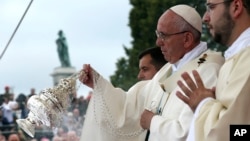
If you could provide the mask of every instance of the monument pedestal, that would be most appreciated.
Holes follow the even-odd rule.
[[[76,69],[73,67],[56,67],[51,75],[53,78],[53,82],[55,87],[56,86],[62,78],[66,78],[76,73]]]

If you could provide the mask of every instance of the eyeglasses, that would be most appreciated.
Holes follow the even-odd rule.
[[[217,3],[206,3],[206,10],[208,13],[216,7],[217,5],[222,4],[228,2],[232,2],[232,0],[225,0],[225,1]]]
[[[155,31],[157,38],[159,38],[163,41],[168,37],[179,34],[181,34],[189,31],[183,31],[170,34],[157,31],[156,29]]]

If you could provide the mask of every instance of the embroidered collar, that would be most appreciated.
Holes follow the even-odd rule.
[[[184,57],[174,64],[172,66],[172,71],[173,73],[177,71],[184,65],[188,62],[194,59],[207,50],[207,43],[202,41],[201,40],[200,44],[193,49],[189,52],[184,55]]]

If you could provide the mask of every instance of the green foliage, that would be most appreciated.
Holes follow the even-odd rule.
[[[131,86],[137,82],[137,75],[139,70],[138,67],[139,60],[138,59],[138,54],[143,50],[147,48],[154,47],[156,39],[155,30],[157,25],[158,19],[166,9],[168,9],[173,6],[179,4],[187,4],[197,8],[197,10],[202,16],[205,11],[204,1],[198,0],[189,1],[187,0],[130,0],[130,3],[133,7],[130,12],[129,19],[129,25],[131,29],[131,35],[133,39],[132,43],[132,47],[128,47],[124,46],[124,50],[127,57],[123,57],[119,59],[116,64],[117,69],[115,72],[115,74],[110,77],[111,82],[114,86],[119,87],[127,91]],[[221,50],[218,45],[211,41],[207,30],[204,30],[203,39],[209,42],[209,47]]]

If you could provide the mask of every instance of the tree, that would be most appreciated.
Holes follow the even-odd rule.
[[[112,84],[117,87],[123,88],[124,90],[128,90],[131,86],[137,82],[137,75],[139,70],[138,67],[139,60],[138,59],[138,54],[143,50],[147,48],[154,47],[156,39],[155,31],[157,24],[158,19],[165,10],[175,5],[180,4],[187,4],[194,7],[197,7],[197,10],[202,16],[205,10],[204,2],[199,0],[192,1],[182,0],[130,0],[130,3],[133,7],[130,12],[129,21],[129,25],[131,29],[131,35],[133,39],[132,43],[132,47],[123,46],[125,53],[126,57],[119,58],[116,64],[117,69],[114,74],[110,77]],[[209,38],[208,31],[204,31],[203,39]],[[211,42],[211,47],[215,47],[217,50],[218,46],[210,40],[208,41]]]

